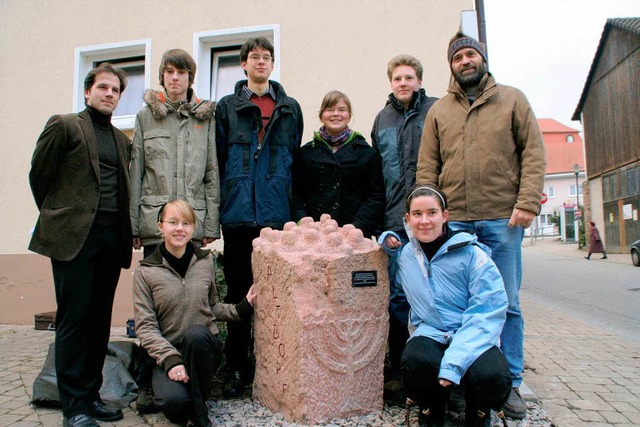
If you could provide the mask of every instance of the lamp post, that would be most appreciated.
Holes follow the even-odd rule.
[[[573,165],[573,170],[575,175],[576,185],[575,190],[576,188],[576,206],[575,210],[576,224],[576,237],[578,242],[579,250],[581,249],[581,243],[579,233],[580,221],[577,217],[579,209],[579,189],[578,176],[580,171],[580,167],[577,163]]]

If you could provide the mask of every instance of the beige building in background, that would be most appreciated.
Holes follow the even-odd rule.
[[[385,104],[390,88],[386,70],[387,61],[398,53],[409,53],[420,59],[425,69],[423,85],[429,95],[440,97],[446,93],[450,75],[445,53],[449,39],[461,26],[463,11],[475,8],[473,0],[324,0],[272,0],[267,2],[254,0],[194,0],[187,2],[171,2],[148,0],[102,2],[93,0],[0,0],[0,65],[4,77],[0,83],[3,102],[0,106],[1,163],[0,212],[4,227],[0,241],[0,323],[32,323],[34,313],[55,310],[54,288],[48,258],[28,252],[27,247],[38,213],[29,188],[28,173],[35,143],[49,117],[54,114],[82,111],[84,107],[82,86],[85,74],[99,61],[114,62],[129,71],[130,82],[112,122],[131,135],[135,115],[142,105],[142,95],[145,89],[158,87],[158,69],[163,51],[172,48],[183,48],[192,54],[198,66],[194,88],[199,98],[216,99],[228,93],[239,78],[239,47],[249,37],[261,35],[270,39],[275,47],[275,69],[271,78],[282,83],[287,93],[300,102],[305,118],[304,143],[320,125],[317,114],[321,100],[328,90],[337,89],[349,94],[355,114],[350,126],[369,137],[374,117]],[[131,271],[123,272],[114,307],[114,325],[122,325],[131,314]]]

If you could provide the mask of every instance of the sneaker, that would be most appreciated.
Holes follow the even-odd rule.
[[[600,259],[606,259],[609,257],[606,256],[604,256]]]
[[[507,400],[504,404],[502,410],[507,417],[514,419],[525,419],[527,412],[527,407],[519,392],[519,388],[513,387]]]
[[[447,405],[447,409],[448,411],[460,414],[465,413],[466,406],[465,395],[465,390],[463,385],[457,385],[453,390],[449,398]]]
[[[159,408],[155,404],[154,399],[154,395],[153,390],[151,386],[144,386],[140,388],[136,401],[136,412],[139,414],[150,414],[159,412]]]

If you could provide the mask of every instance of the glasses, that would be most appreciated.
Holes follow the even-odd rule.
[[[350,113],[349,112],[348,108],[344,107],[328,107],[323,110],[323,112],[334,114],[332,113],[337,112],[341,114],[348,113]]]
[[[160,222],[165,223],[172,227],[178,227],[178,225],[180,225],[185,229],[189,229],[194,227],[194,224],[186,221],[180,221],[172,219],[163,221]]]
[[[253,61],[260,61],[262,58],[262,61],[266,62],[270,62],[272,61],[272,57],[269,55],[263,55],[251,54],[253,55],[249,55],[249,59]]]

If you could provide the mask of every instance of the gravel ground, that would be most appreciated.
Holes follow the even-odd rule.
[[[275,414],[249,398],[241,400],[210,400],[210,416],[214,426],[235,427],[301,427],[305,425],[286,421],[281,414]],[[345,419],[336,419],[324,424],[320,424],[316,426],[337,427],[392,427],[405,426],[405,408],[398,406],[385,406],[381,413],[374,413],[364,416],[356,416]],[[507,426],[512,427],[549,427],[554,425],[549,418],[544,410],[537,404],[530,402],[528,404],[529,411],[526,420],[513,420],[507,419]],[[462,421],[455,415],[450,413],[448,417],[448,426],[464,425]],[[417,427],[417,408],[413,408],[411,426]],[[493,426],[502,426],[502,422],[494,414],[493,421]]]

